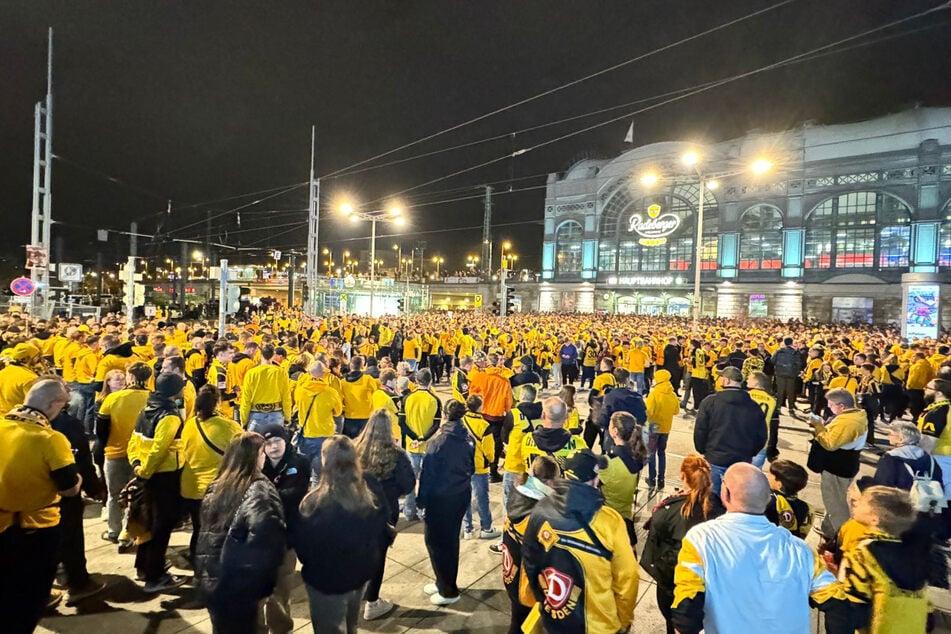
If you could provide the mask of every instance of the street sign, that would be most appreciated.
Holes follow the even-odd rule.
[[[19,277],[11,281],[10,288],[13,293],[18,296],[29,296],[33,294],[35,290],[35,286],[31,279],[24,277]]]
[[[61,282],[80,282],[83,278],[83,268],[81,264],[69,263],[60,263],[58,271],[59,269],[58,277]]]

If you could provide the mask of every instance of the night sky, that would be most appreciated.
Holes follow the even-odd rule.
[[[211,240],[252,247],[303,248],[306,235],[306,186],[241,210],[241,226],[233,209],[270,194],[220,200],[249,192],[286,187],[308,179],[311,124],[318,125],[317,173],[324,176],[415,140],[763,8],[776,1],[457,2],[275,1],[48,2],[36,0],[0,0],[0,218],[0,255],[22,267],[22,245],[28,241],[31,202],[34,104],[46,93],[46,27],[54,27],[54,154],[54,219],[54,237],[63,236],[63,260],[92,262],[100,245],[109,260],[128,254],[125,237],[96,244],[95,229],[128,229],[129,220],[140,219],[140,231],[204,240],[207,213],[213,215]],[[622,143],[630,118],[425,187],[421,184],[634,110],[637,105],[508,137],[511,132],[680,89],[756,68],[941,4],[931,2],[797,0],[773,11],[365,165],[371,166],[493,137],[497,140],[376,169],[322,179],[321,244],[337,250],[366,248],[369,226],[348,224],[329,210],[344,195],[372,210],[400,191],[412,222],[401,238],[380,239],[379,249],[426,240],[426,255],[442,254],[449,269],[462,268],[466,254],[479,252],[483,183],[496,186],[493,236],[511,239],[523,261],[538,268],[545,176],[587,156],[611,157],[631,147]],[[885,41],[767,72],[635,116],[635,146],[662,140],[724,140],[754,129],[779,130],[805,122],[836,123],[882,115],[916,105],[951,105],[951,11],[945,10],[861,40],[916,31]],[[179,249],[145,241],[140,251],[148,256]],[[173,200],[172,216],[165,215],[166,199]]]

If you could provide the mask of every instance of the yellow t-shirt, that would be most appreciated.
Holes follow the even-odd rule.
[[[0,533],[6,530],[15,523],[24,528],[46,528],[58,525],[60,520],[59,499],[59,490],[51,478],[50,473],[75,463],[70,444],[64,435],[52,429],[46,419],[40,415],[25,411],[21,416],[16,409],[0,420]]]
[[[107,395],[100,406],[99,415],[110,419],[109,436],[104,451],[105,459],[117,459],[127,457],[127,451],[129,440],[134,430],[139,415],[144,409],[150,393],[145,389],[127,388]]]
[[[222,452],[226,451],[233,439],[242,433],[242,428],[233,420],[216,415],[202,422],[193,417],[186,421],[181,437],[183,469],[181,477],[181,496],[187,499],[198,500],[203,498],[207,488],[217,475],[223,456],[208,445],[202,436],[201,431],[205,434],[210,442]],[[202,431],[198,429],[198,425],[202,425]]]

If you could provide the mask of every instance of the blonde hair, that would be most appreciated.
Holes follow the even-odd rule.
[[[893,536],[900,536],[912,526],[916,518],[916,514],[911,502],[908,492],[893,487],[879,486],[870,486],[862,494],[862,498],[869,506],[878,518],[880,529]]]

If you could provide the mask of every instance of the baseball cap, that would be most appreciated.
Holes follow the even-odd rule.
[[[288,435],[284,426],[278,423],[270,423],[263,426],[260,433],[267,441],[275,438],[279,438],[288,441]]]
[[[600,470],[607,468],[608,464],[607,459],[602,455],[597,455],[593,453],[588,449],[581,449],[571,454],[565,461],[564,474],[566,479],[584,482],[588,482],[594,479]]]
[[[172,398],[180,394],[185,386],[185,379],[176,374],[166,373],[162,373],[155,379],[155,391],[166,398]]]

